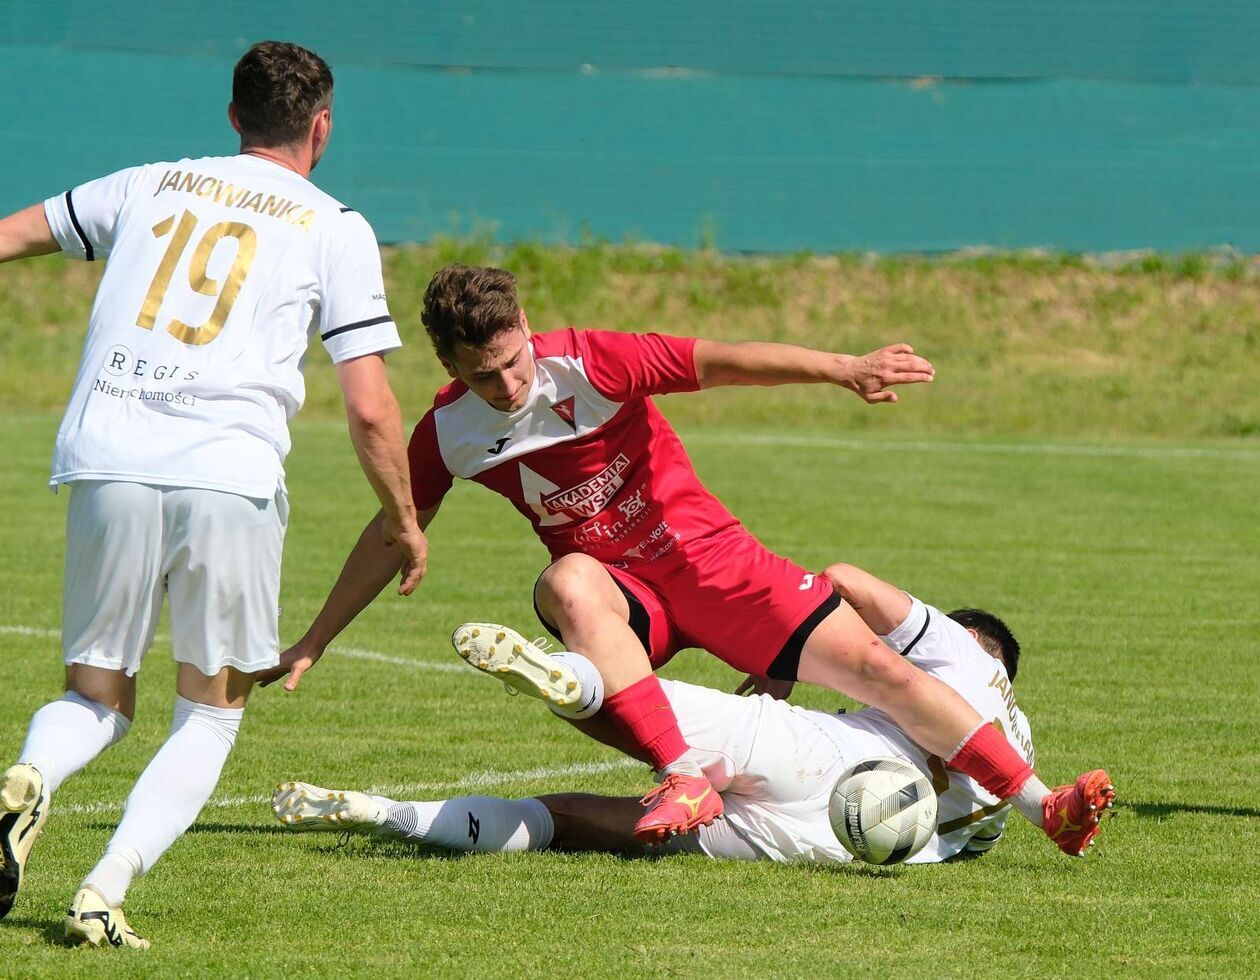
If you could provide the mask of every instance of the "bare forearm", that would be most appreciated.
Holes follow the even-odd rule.
[[[838,562],[826,568],[824,574],[838,594],[848,602],[872,631],[880,635],[887,635],[903,622],[910,612],[912,601],[904,591],[855,566]]]
[[[42,204],[37,204],[0,219],[0,262],[57,252],[61,249],[52,233]]]
[[[763,342],[750,342],[731,344],[700,340],[696,347],[697,374],[702,388],[730,385],[757,385],[768,386],[797,383],[825,383],[846,385],[849,378],[849,365],[854,359],[851,355],[823,352],[793,345]]]
[[[847,388],[869,403],[898,401],[897,394],[887,390],[890,386],[928,382],[933,379],[934,370],[930,362],[914,354],[910,345],[896,344],[859,356],[819,351],[792,345],[758,342],[729,344],[697,339],[694,351],[696,374],[701,388],[729,385],[757,385],[766,386],[796,383],[824,383]]]
[[[381,592],[400,570],[404,556],[400,548],[385,544],[381,526],[383,514],[379,512],[365,528],[348,557],[323,607],[307,631],[303,641],[323,649],[355,619]]]
[[[378,498],[386,515],[396,524],[405,525],[415,522],[415,510],[411,495],[407,457],[400,416],[396,403],[391,396],[388,404],[377,405],[371,413],[349,410],[348,417],[350,435],[363,470]]]

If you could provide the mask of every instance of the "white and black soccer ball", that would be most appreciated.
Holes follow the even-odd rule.
[[[937,820],[937,797],[928,779],[913,765],[895,758],[875,758],[862,761],[849,769],[840,777],[832,793],[829,808],[830,821],[838,840],[857,859],[876,865],[893,865],[907,860],[923,848],[935,832]]]

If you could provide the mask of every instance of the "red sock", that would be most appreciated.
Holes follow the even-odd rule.
[[[981,724],[964,742],[952,758],[946,760],[949,766],[973,779],[989,792],[1002,800],[1016,795],[1034,772],[994,724]]]
[[[661,770],[678,759],[688,748],[680,732],[675,715],[656,677],[650,675],[615,694],[605,697],[602,710],[650,759],[654,769]]]

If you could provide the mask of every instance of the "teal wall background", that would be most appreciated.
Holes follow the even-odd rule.
[[[830,0],[589,3],[576,0],[451,0],[441,3],[217,0],[216,4],[0,0],[0,210],[8,211],[100,174],[147,160],[235,151],[225,114],[232,63],[253,40],[274,36],[310,45],[330,61],[337,77],[336,135],[316,182],[368,216],[384,241],[422,240],[438,232],[492,230],[499,239],[580,240],[583,234],[742,250],[948,250],[968,246],[1178,250],[1226,245],[1260,251],[1260,4],[1253,0],[1056,0]]]

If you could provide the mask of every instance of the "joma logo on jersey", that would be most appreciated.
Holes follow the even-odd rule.
[[[629,467],[629,460],[623,453],[619,455],[595,476],[572,488],[555,492],[542,498],[543,506],[551,513],[570,512],[586,517],[592,517],[600,513],[622,487],[623,483],[622,473]]]

